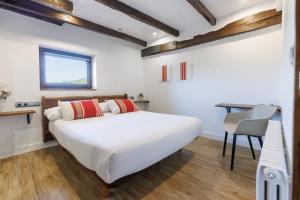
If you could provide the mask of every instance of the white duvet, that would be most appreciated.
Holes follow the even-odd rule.
[[[54,134],[60,144],[75,156],[78,161],[86,167],[94,171],[107,183],[111,183],[123,177],[144,169],[174,153],[197,138],[201,132],[201,121],[197,118],[174,115],[163,114],[141,111],[121,114],[116,115],[107,113],[102,117],[93,118],[70,121],[58,120],[50,122],[49,126],[50,132]]]

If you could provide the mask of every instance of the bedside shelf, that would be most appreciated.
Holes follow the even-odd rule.
[[[148,100],[134,100],[134,103],[150,103],[150,101]]]
[[[10,111],[0,112],[0,117],[12,116],[25,115],[27,116],[27,123],[30,124],[30,114],[33,114],[37,112],[34,110],[20,110],[18,111]]]

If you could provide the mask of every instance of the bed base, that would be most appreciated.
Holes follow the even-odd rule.
[[[77,162],[86,169],[87,169],[88,174],[95,180],[100,187],[101,195],[106,198],[111,196],[113,190],[117,188],[117,183],[115,183],[109,184],[104,181],[93,171],[85,167],[84,167],[81,163]],[[76,160],[76,158],[67,150],[62,146],[59,144],[60,149],[68,154]]]
[[[77,161],[77,160],[73,155],[73,154],[66,149],[61,145],[58,143],[60,149],[68,154],[72,157],[82,166],[86,169],[87,169],[88,174],[95,180],[100,187],[101,195],[106,198],[110,197],[112,195],[112,191],[116,190],[118,186],[125,182],[131,177],[148,169],[148,168],[145,169],[141,171],[124,177],[118,180],[113,183],[109,184],[104,181],[93,171],[87,168]],[[179,149],[178,152],[179,152],[183,151],[183,147],[182,149]],[[196,140],[199,138],[197,137],[195,140]],[[54,134],[53,137],[54,138],[55,138]],[[160,163],[161,161],[157,162]]]

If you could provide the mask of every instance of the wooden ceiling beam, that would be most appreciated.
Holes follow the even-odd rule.
[[[19,13],[26,12],[26,14],[30,13],[34,16],[31,17],[40,17],[41,19],[46,18],[48,22],[49,19],[54,20],[57,22],[66,23],[82,28],[99,33],[107,35],[128,41],[145,47],[147,46],[147,42],[124,33],[120,32],[114,30],[92,22],[83,19],[63,12],[43,5],[31,1],[17,0],[0,0],[0,6],[5,9],[15,11],[19,11]]]
[[[141,53],[142,57],[173,51],[194,46],[214,41],[244,33],[257,30],[282,23],[282,11],[277,12],[274,8],[273,10],[269,10],[258,13],[241,19],[233,22],[218,30],[207,33],[202,35],[198,35],[191,39],[180,41],[175,41],[159,45],[153,46],[143,49]]]
[[[111,8],[119,11],[137,20],[149,25],[157,28],[165,32],[177,37],[180,34],[179,31],[160,21],[136,9],[131,7],[126,4],[121,2],[118,0],[96,0],[96,1],[105,5]]]
[[[56,9],[70,13],[74,12],[73,11],[73,3],[71,1],[67,0],[30,0],[40,4]]]
[[[55,20],[51,18],[44,17],[34,13],[29,12],[22,10],[12,7],[4,5],[1,5],[0,3],[0,8],[11,11],[30,17],[43,21],[44,21],[60,26],[64,25],[63,24],[63,22],[56,20]]]
[[[202,0],[186,0],[191,6],[195,8],[197,12],[201,14],[211,25],[216,25],[216,18],[214,16],[208,9],[201,1]]]

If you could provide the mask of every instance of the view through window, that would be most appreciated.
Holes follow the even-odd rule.
[[[62,51],[54,50],[52,49],[40,48],[40,64],[41,88],[66,89],[92,89],[92,80],[91,57],[89,56],[78,54]]]

